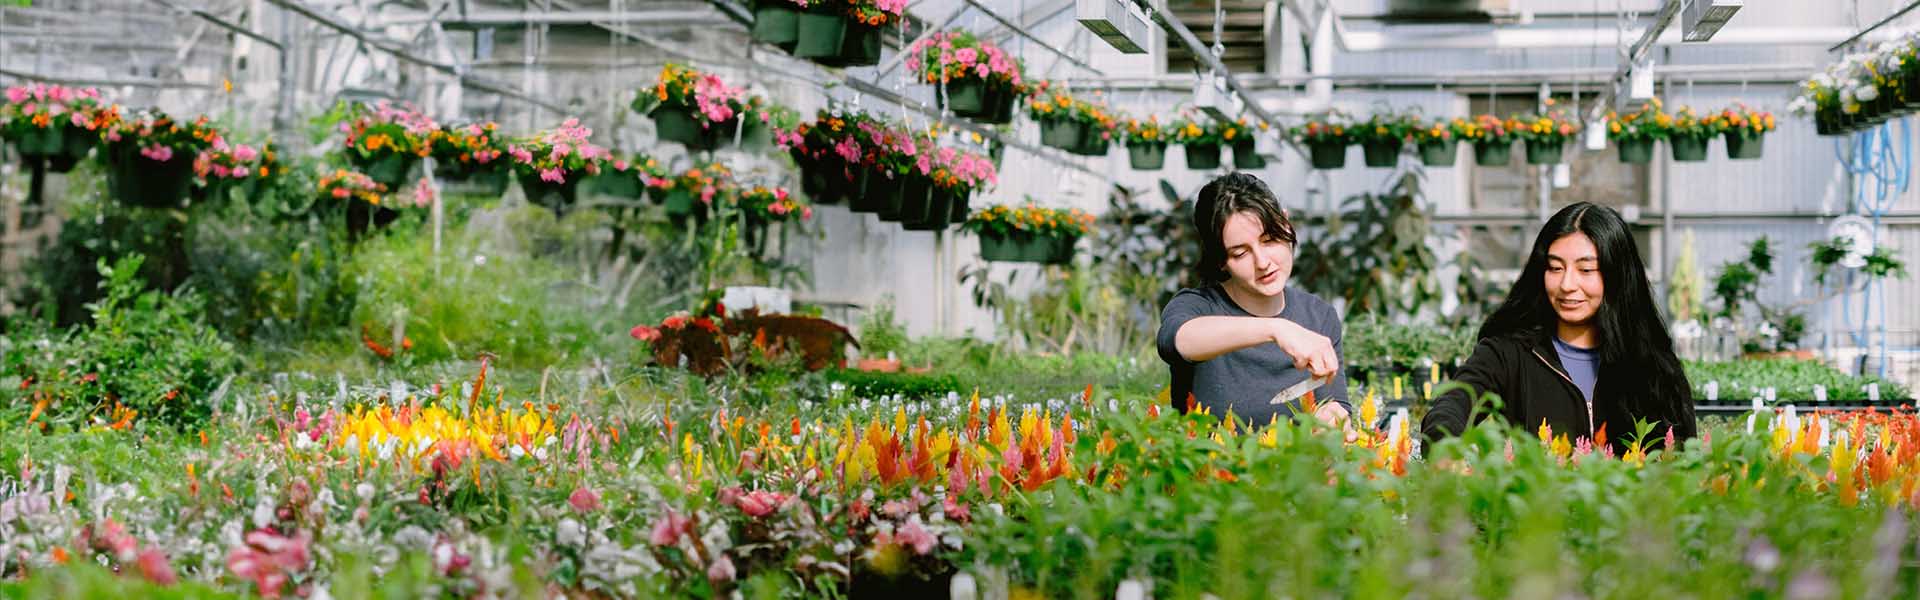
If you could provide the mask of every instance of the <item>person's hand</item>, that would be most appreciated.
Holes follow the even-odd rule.
[[[1358,440],[1359,432],[1352,424],[1350,414],[1343,405],[1332,402],[1322,404],[1315,409],[1314,416],[1325,423],[1340,427],[1344,430],[1344,439],[1346,443],[1353,443]]]
[[[1282,319],[1275,319],[1272,339],[1276,345],[1293,359],[1295,368],[1307,371],[1314,377],[1325,377],[1333,375],[1340,367],[1339,359],[1329,338],[1306,329],[1298,324]]]

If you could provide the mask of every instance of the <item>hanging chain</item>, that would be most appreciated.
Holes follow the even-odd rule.
[[[1223,32],[1224,13],[1222,0],[1215,0],[1213,30],[1213,43],[1211,50],[1215,58],[1219,59],[1224,56],[1225,48],[1222,42]]]

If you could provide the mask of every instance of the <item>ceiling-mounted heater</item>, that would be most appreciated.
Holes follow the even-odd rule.
[[[1127,54],[1143,54],[1148,52],[1151,27],[1148,17],[1132,0],[1075,0],[1076,19],[1096,35],[1120,52]]]
[[[1693,0],[1685,5],[1682,14],[1683,42],[1705,42],[1712,38],[1728,21],[1737,12],[1743,7],[1743,0]]]

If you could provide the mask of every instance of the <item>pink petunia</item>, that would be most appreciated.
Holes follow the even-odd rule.
[[[584,514],[600,508],[600,495],[583,485],[573,490],[568,499],[569,505],[576,511]]]
[[[541,180],[554,183],[564,183],[564,177],[558,168],[550,168],[539,171]]]

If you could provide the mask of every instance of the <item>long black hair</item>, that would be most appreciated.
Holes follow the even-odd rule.
[[[1264,182],[1251,174],[1235,172],[1214,179],[1199,190],[1192,216],[1192,225],[1200,240],[1201,256],[1196,268],[1198,276],[1205,281],[1222,282],[1229,278],[1225,266],[1227,258],[1222,236],[1225,225],[1233,215],[1244,212],[1251,213],[1261,224],[1264,237],[1271,238],[1293,245],[1297,240],[1294,227],[1286,213],[1280,207],[1277,198]]]
[[[1503,302],[1479,330],[1479,338],[1552,335],[1559,321],[1544,284],[1550,246],[1564,236],[1582,233],[1595,245],[1604,289],[1602,301],[1592,319],[1599,361],[1599,384],[1594,392],[1596,413],[1611,415],[1611,435],[1617,440],[1632,433],[1633,419],[1663,422],[1674,425],[1675,435],[1683,440],[1695,434],[1691,390],[1658,306],[1636,243],[1626,223],[1612,208],[1583,201],[1563,208],[1548,220],[1536,239],[1523,270]],[[1655,435],[1665,434],[1663,427],[1655,429]]]

